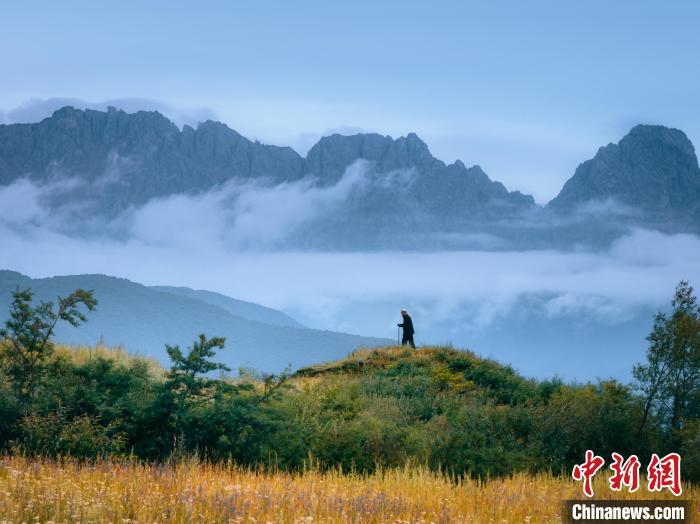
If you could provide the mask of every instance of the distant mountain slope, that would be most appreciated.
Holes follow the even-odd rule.
[[[55,300],[57,295],[64,295],[79,287],[93,290],[99,302],[97,310],[89,315],[88,322],[78,328],[62,325],[57,332],[57,341],[73,344],[94,344],[101,340],[108,345],[114,346],[122,344],[130,351],[153,357],[167,365],[166,344],[180,344],[183,348],[191,343],[200,332],[211,336],[224,336],[227,340],[226,349],[220,353],[221,360],[233,368],[251,366],[264,371],[278,371],[290,365],[294,368],[316,362],[340,357],[358,347],[385,345],[389,340],[259,322],[236,316],[223,307],[180,294],[156,290],[124,279],[98,275],[65,276],[40,279],[33,279],[15,272],[0,270],[0,323],[6,319],[11,292],[18,287],[31,287],[37,300]]]
[[[201,290],[194,290],[186,287],[166,286],[150,286],[150,288],[156,290],[196,299],[211,304],[218,306],[241,318],[274,325],[299,328],[305,328],[300,323],[282,312],[253,303],[239,300],[218,293]]]
[[[669,221],[682,226],[700,226],[700,169],[693,144],[682,131],[655,125],[637,125],[617,144],[610,144],[599,149],[595,157],[581,164],[573,175],[565,184],[559,195],[547,205],[548,209],[564,214],[576,212],[591,202],[618,204],[627,207],[632,214],[636,214],[635,221],[643,223],[663,221]]]

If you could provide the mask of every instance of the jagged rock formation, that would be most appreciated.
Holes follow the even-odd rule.
[[[700,170],[693,145],[682,131],[655,125],[637,125],[617,144],[611,144],[600,148],[595,157],[581,164],[564,186],[559,195],[548,204],[547,208],[562,214],[571,214],[592,203],[607,203],[621,206],[620,213],[632,215],[637,221],[642,223],[671,222],[675,225],[689,227],[700,225]]]
[[[681,131],[660,126],[637,126],[618,143],[602,147],[593,159],[582,163],[557,197],[542,210],[531,196],[509,191],[501,184],[490,179],[478,165],[467,167],[460,161],[448,165],[432,156],[426,144],[414,133],[395,139],[377,134],[333,135],[322,138],[303,158],[292,149],[253,142],[221,123],[209,121],[181,130],[158,112],[129,113],[112,108],[105,112],[64,107],[40,123],[0,125],[0,187],[25,177],[51,188],[44,204],[52,208],[64,208],[77,219],[98,217],[111,219],[154,198],[206,192],[234,180],[270,186],[304,181],[320,191],[342,186],[349,167],[364,159],[362,178],[344,187],[343,194],[316,219],[285,235],[285,244],[297,247],[353,249],[361,248],[538,247],[605,243],[637,225],[671,231],[698,231],[700,227],[700,171],[693,146]]]
[[[208,121],[194,129],[186,125],[181,131],[160,113],[143,111],[131,114],[112,108],[105,112],[64,107],[42,122],[31,124],[0,125],[0,184],[4,185],[26,175],[37,181],[59,176],[76,177],[91,183],[100,182],[107,175],[124,196],[122,203],[137,204],[157,196],[207,190],[232,178],[264,179],[273,183],[298,180],[306,175],[316,175],[324,185],[336,183],[349,165],[361,158],[371,161],[377,173],[414,169],[426,176],[433,190],[440,190],[443,183],[451,198],[464,198],[472,204],[490,199],[510,201],[516,206],[532,205],[532,199],[517,193],[510,195],[501,184],[493,182],[477,167],[467,169],[461,162],[448,167],[430,154],[426,144],[413,134],[398,139],[374,134],[347,136],[335,135],[323,138],[304,159],[289,147],[278,147],[252,142],[221,123]]]
[[[296,178],[302,175],[303,159],[289,147],[268,146],[249,140],[222,124],[210,121],[200,124],[196,130],[186,125],[182,131],[160,113],[142,111],[131,114],[112,108],[105,112],[64,107],[45,120],[34,124],[16,124],[0,126],[0,184],[7,184],[25,175],[34,180],[46,181],[52,178],[76,178],[94,186],[93,194],[105,193],[104,186],[110,185],[108,209],[118,210],[128,206],[141,204],[154,197],[180,193],[204,191],[235,176],[256,177],[273,177],[278,181]]]

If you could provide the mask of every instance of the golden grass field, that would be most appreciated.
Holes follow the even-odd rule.
[[[6,456],[0,458],[0,522],[163,523],[227,523],[231,522],[272,523],[350,522],[437,523],[467,522],[484,523],[522,522],[558,522],[563,499],[582,498],[580,486],[567,479],[546,475],[520,475],[480,482],[475,480],[455,481],[419,467],[385,471],[369,475],[311,471],[295,474],[245,470],[232,465],[216,465],[185,461],[178,464],[159,466],[113,462],[90,464],[71,461],[37,460]],[[595,478],[596,496],[612,498],[603,474]],[[613,498],[673,498],[666,493],[652,497],[643,487],[636,493],[619,495]],[[684,486],[683,498],[697,499],[700,491],[698,487]],[[695,522],[700,522],[698,507],[694,507]]]

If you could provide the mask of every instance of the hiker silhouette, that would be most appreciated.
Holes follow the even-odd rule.
[[[403,322],[396,325],[403,329],[403,335],[401,345],[405,345],[410,344],[411,347],[415,349],[414,334],[415,333],[412,320],[408,313],[406,309],[402,309],[401,314],[403,318]]]

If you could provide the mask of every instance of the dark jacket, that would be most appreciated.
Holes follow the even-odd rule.
[[[403,317],[403,323],[397,325],[403,328],[403,331],[404,335],[409,336],[413,335],[415,333],[411,317],[407,314]]]

